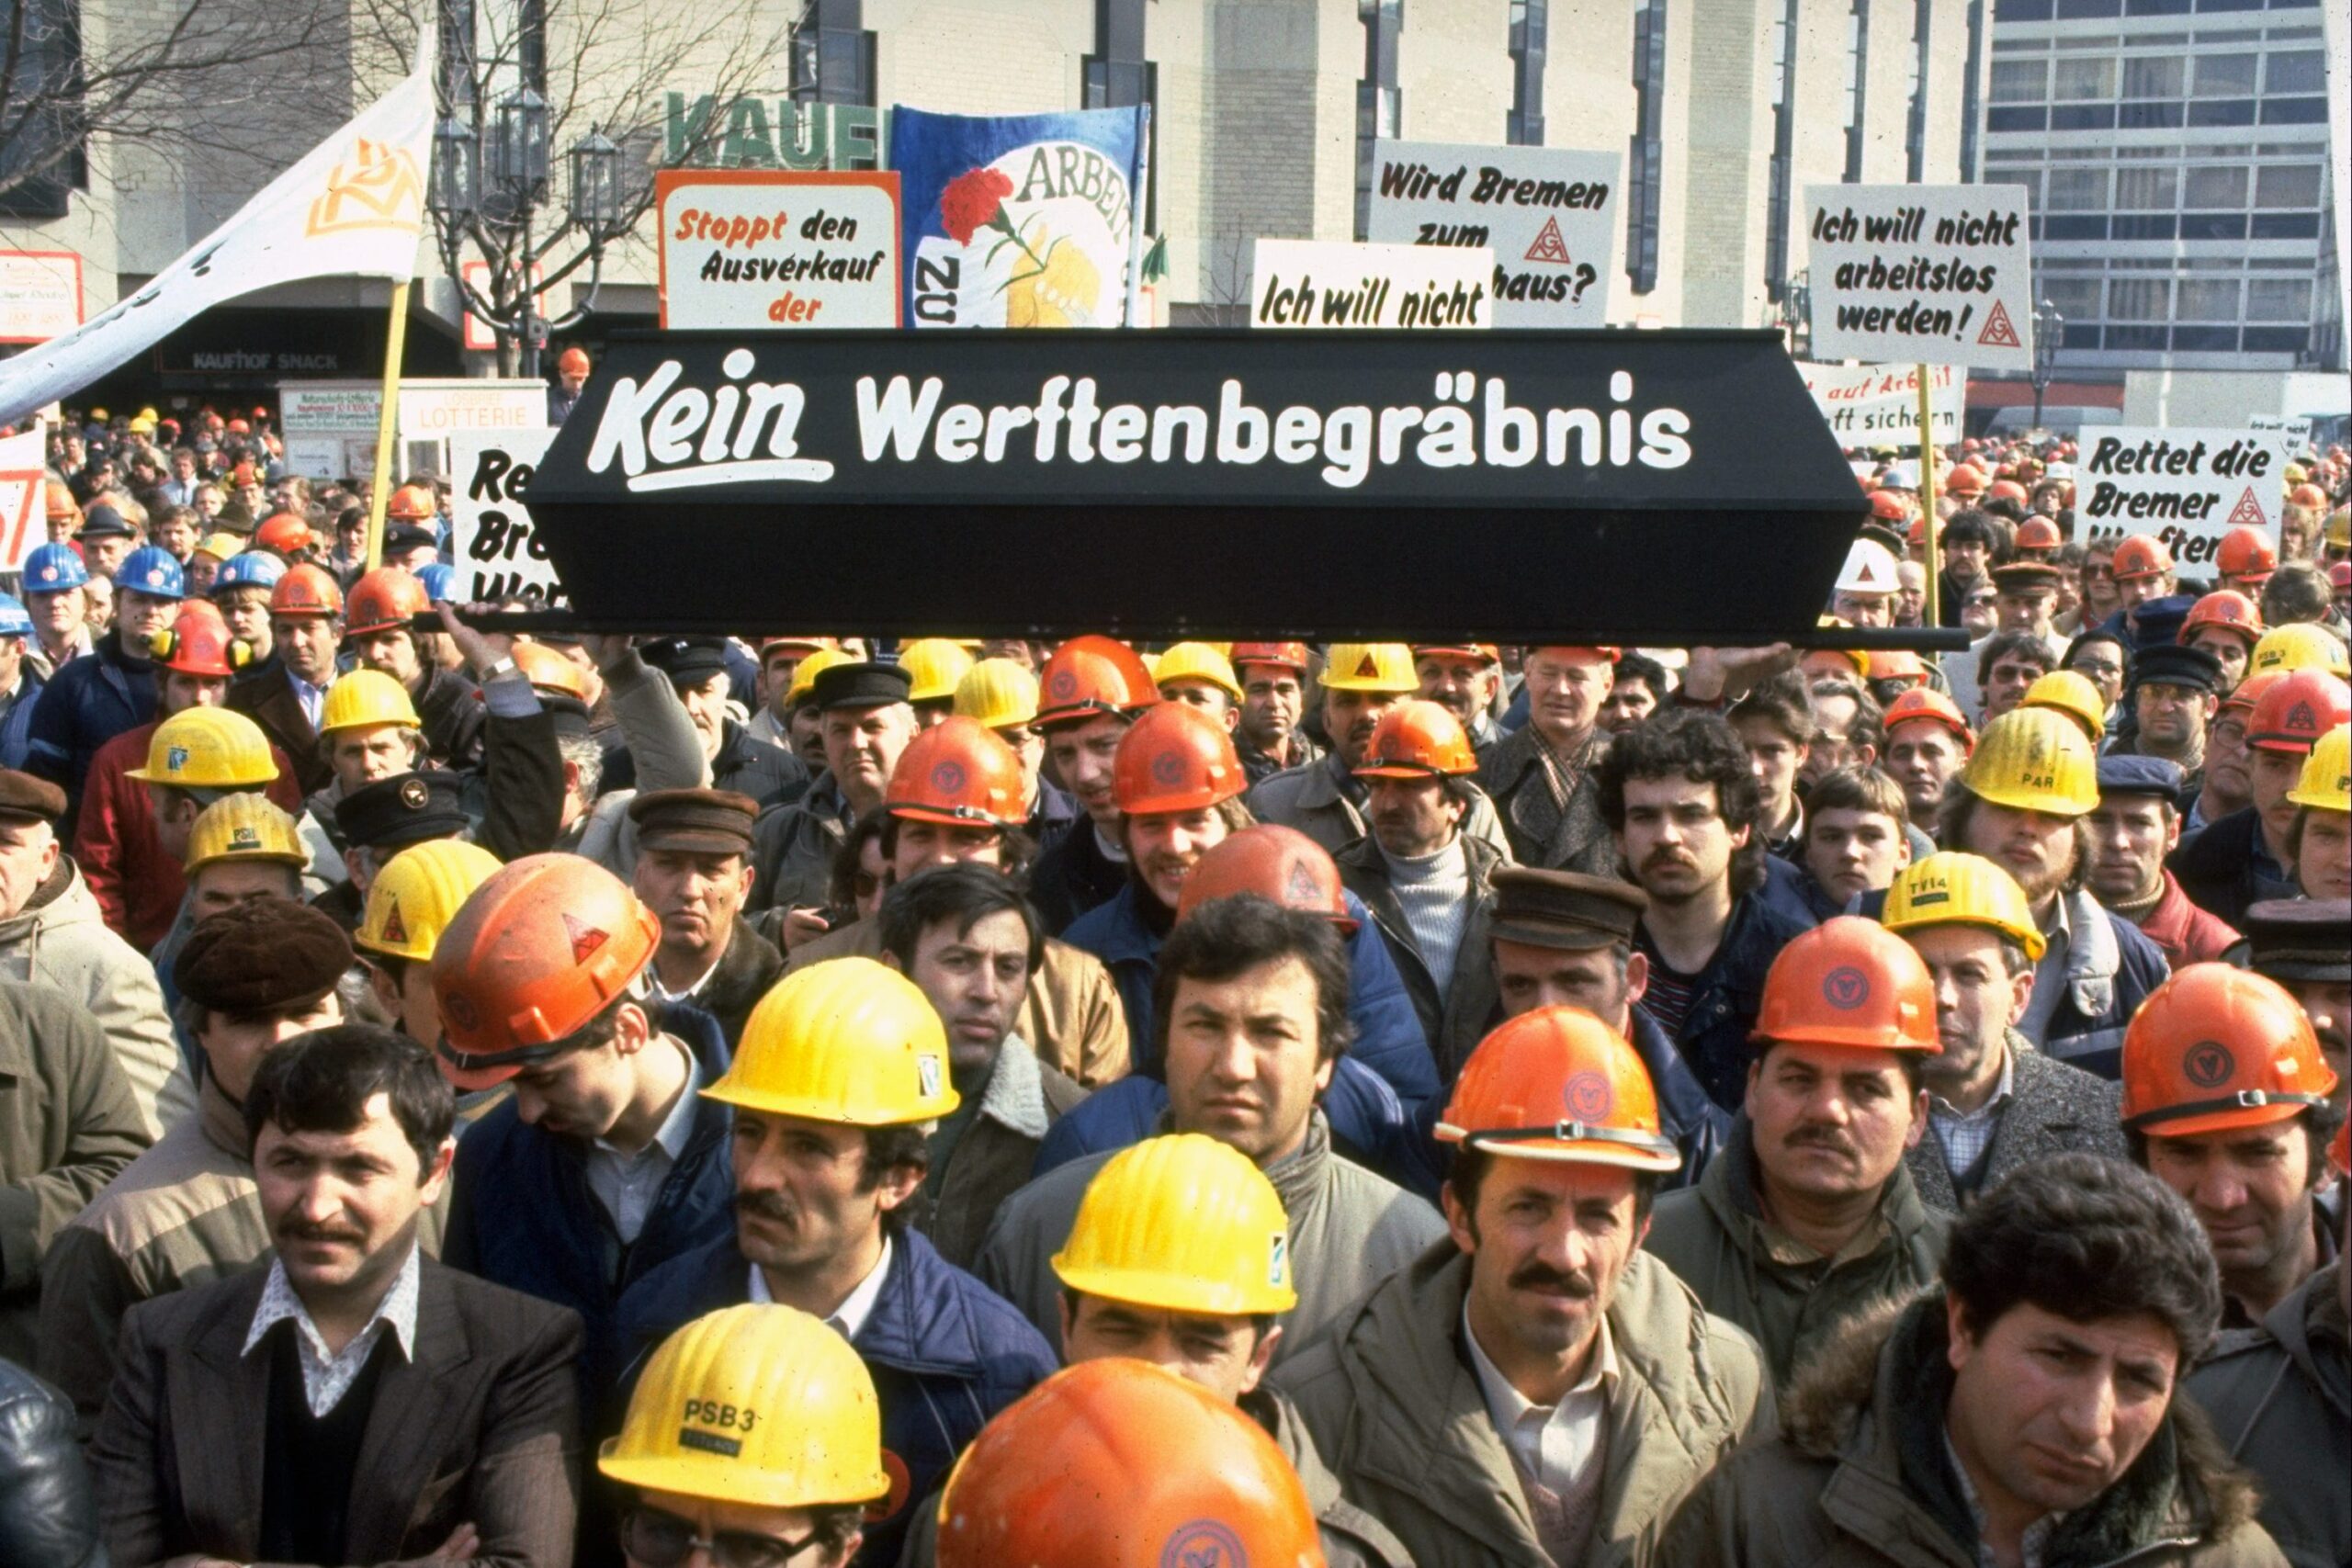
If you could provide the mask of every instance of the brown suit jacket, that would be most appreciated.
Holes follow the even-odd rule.
[[[481,1543],[471,1562],[485,1568],[569,1568],[579,1506],[580,1422],[578,1369],[584,1336],[577,1314],[446,1268],[424,1259],[413,1363],[395,1354],[381,1374],[351,1483],[346,1558],[353,1564],[394,1564],[424,1559],[462,1522],[474,1525]],[[268,1275],[259,1267],[138,1305],[126,1316],[116,1379],[89,1452],[107,1548],[116,1568],[142,1568],[190,1551],[251,1563],[259,1536],[270,1357],[243,1348]]]
[[[334,772],[322,754],[318,737],[291,685],[284,664],[274,658],[250,676],[232,682],[224,705],[251,718],[292,762],[302,795],[307,796],[333,783]]]

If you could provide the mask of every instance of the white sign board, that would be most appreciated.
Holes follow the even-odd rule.
[[[1491,276],[1494,254],[1486,247],[1454,248],[1260,238],[1255,243],[1251,289],[1254,328],[1325,328],[1484,329],[1492,324]]]
[[[556,432],[548,427],[498,435],[471,434],[452,436],[450,561],[456,571],[456,596],[463,603],[476,603],[522,599],[539,606],[560,606],[567,601],[521,495]]]
[[[2288,460],[2284,432],[2115,426],[2085,431],[2076,465],[2076,514],[2091,541],[2140,534],[2159,537],[2187,575],[2210,577],[2220,540],[2235,526],[2259,526],[2276,548],[2279,542],[2282,471]]]
[[[330,479],[356,477],[371,470],[380,397],[378,387],[364,384],[287,383],[281,387],[279,424],[288,472],[309,479]]]
[[[1796,367],[1841,447],[1918,446],[1918,366],[1842,367],[1799,361]],[[1962,439],[1966,389],[1966,374],[1955,366],[1928,367],[1933,444],[1943,445]]]
[[[2248,428],[2259,432],[2276,432],[2283,434],[2289,457],[2310,448],[2313,420],[2307,416],[2290,417],[2282,415],[2256,413],[2248,416]]]
[[[0,439],[0,570],[20,572],[30,551],[48,541],[46,505],[46,423],[38,417],[25,432]]]
[[[70,252],[0,251],[0,343],[37,344],[74,330],[83,321],[83,279],[81,256]]]
[[[2018,186],[1807,186],[1804,224],[1810,240],[1809,273],[1813,351],[1824,359],[1956,365],[1983,369],[2029,371],[2033,367],[2029,219],[2025,188]]]
[[[899,324],[899,176],[895,173],[671,170],[657,174],[662,328],[764,331],[801,328],[897,328]]]
[[[401,477],[419,468],[451,473],[448,440],[458,434],[509,434],[547,428],[547,384],[537,379],[423,378],[402,380],[395,420],[396,464]],[[289,472],[311,479],[364,481],[372,479],[381,390],[376,382],[288,382],[281,385],[279,423]]]
[[[1565,149],[1377,141],[1367,238],[1374,242],[1492,250],[1494,324],[1499,327],[1597,328],[1606,324],[1610,276],[1622,223],[1617,197],[1622,160],[1617,153]]]

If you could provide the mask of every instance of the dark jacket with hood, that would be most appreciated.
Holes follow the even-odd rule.
[[[2340,1568],[2352,1560],[2352,1365],[2339,1260],[2313,1275],[2272,1310],[2260,1328],[2225,1333],[2213,1355],[2186,1381],[2190,1394],[2211,1416],[2216,1433],[2233,1460],[2250,1468],[2264,1484],[2260,1521],[2296,1568]]]

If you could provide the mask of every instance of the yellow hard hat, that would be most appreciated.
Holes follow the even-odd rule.
[[[1238,703],[1242,699],[1243,692],[1227,657],[1210,645],[1199,642],[1179,642],[1160,654],[1154,667],[1155,682],[1163,687],[1177,681],[1193,681],[1214,684]]]
[[[909,702],[923,702],[953,699],[959,682],[974,664],[972,654],[956,641],[944,638],[918,638],[906,643],[899,651],[899,665],[910,678]]]
[[[1063,1249],[1050,1259],[1056,1274],[1070,1290],[1119,1301],[1189,1313],[1226,1316],[1287,1313],[1298,1302],[1292,1277],[1288,1217],[1272,1183],[1245,1155],[1205,1135],[1188,1134],[1150,1138],[1116,1154],[1090,1180]]]
[[[2047,945],[2022,889],[2007,871],[1991,860],[1968,852],[1941,852],[1921,859],[1896,874],[1887,892],[1881,924],[1897,933],[1929,926],[1964,924],[1986,926],[2019,943],[2029,959],[2039,962]]]
[[[2342,678],[2352,678],[2352,656],[2348,656],[2346,645],[2317,624],[2298,622],[2278,626],[2265,632],[2255,645],[2248,664],[2248,676],[2274,671],[2290,672],[2305,669],[2320,669]]]
[[[844,1337],[810,1314],[779,1303],[744,1303],[712,1312],[677,1329],[653,1352],[633,1392],[620,1433],[601,1445],[597,1465],[602,1473],[622,1484],[714,1501],[769,1508],[861,1505],[888,1495],[891,1482],[883,1465],[878,1400],[869,1371]]]
[[[798,706],[810,693],[818,675],[829,668],[858,661],[856,657],[837,648],[823,648],[810,652],[795,668],[792,682],[786,695],[786,708]]]
[[[153,405],[141,407],[135,417],[140,420],[153,423],[159,420],[158,411]]]
[[[2290,463],[2284,468],[2281,474],[2282,484],[2290,487],[2305,482],[2308,479],[2308,472],[2301,465]]]
[[[987,728],[997,729],[1035,723],[1040,688],[1035,675],[1027,668],[1007,658],[992,658],[978,660],[957,683],[955,694],[954,714],[969,717]]]
[[[127,771],[126,777],[136,781],[182,788],[238,788],[266,784],[278,777],[268,739],[256,724],[243,714],[219,707],[189,707],[159,725],[151,739],[146,766]]]
[[[1335,644],[1329,649],[1326,664],[1318,678],[1318,684],[1329,689],[1403,694],[1417,694],[1419,685],[1409,647],[1399,643]]]
[[[224,860],[258,860],[307,867],[311,857],[294,819],[262,794],[241,792],[222,796],[200,811],[190,830],[184,869],[191,876],[203,866]]]
[[[430,962],[441,935],[472,892],[501,868],[501,862],[488,851],[463,840],[443,840],[420,842],[401,851],[384,865],[368,889],[363,918],[353,942],[361,949],[420,962]]]
[[[320,733],[323,735],[345,729],[395,726],[419,729],[422,725],[404,686],[397,679],[375,670],[355,669],[338,677],[328,688],[323,704]]]
[[[2105,703],[2096,686],[2086,677],[2073,670],[2057,670],[2040,676],[2028,687],[2019,706],[2046,709],[2065,715],[2081,727],[2095,747],[2104,738]]]
[[[242,552],[245,542],[232,533],[218,532],[201,540],[194,548],[190,554],[202,554],[211,557],[217,561],[225,561]]]
[[[2352,727],[2338,725],[2320,738],[2306,759],[2297,785],[2287,794],[2287,800],[2303,807],[2352,813]]]
[[[1959,778],[1973,793],[1988,801],[2012,808],[2070,817],[2086,815],[2098,802],[2094,747],[2075,717],[2048,708],[2021,706],[1989,722]]]
[[[751,1013],[728,1073],[702,1092],[711,1099],[762,1113],[859,1126],[906,1124],[933,1120],[952,1113],[961,1101],[948,1077],[949,1055],[944,1028],[923,991],[900,973],[865,957],[842,957],[789,974],[764,995]]]
[[[2324,526],[2323,542],[2329,547],[2340,548],[2352,547],[2352,507],[2340,507],[2329,515]]]

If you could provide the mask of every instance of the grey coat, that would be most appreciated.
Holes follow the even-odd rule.
[[[1370,823],[1347,789],[1348,768],[1336,750],[1315,761],[1278,773],[1250,788],[1243,801],[1260,820],[1290,827],[1306,835],[1334,856],[1369,831]],[[1508,861],[1511,852],[1493,802],[1478,793],[1463,819],[1462,832],[1486,841]]]
[[[2081,1151],[2127,1159],[2128,1150],[2120,1127],[2120,1086],[2049,1057],[2012,1028],[2006,1041],[2012,1063],[2012,1097],[1999,1115],[1975,1191],[1988,1190],[2012,1171],[2054,1154]],[[1956,1214],[1964,1205],[1946,1164],[1942,1145],[1931,1125],[1905,1158],[1919,1199],[1932,1210]]]
[[[1519,863],[1544,869],[1561,869],[1599,876],[1615,876],[1619,859],[1615,837],[1600,812],[1596,772],[1606,750],[1606,736],[1596,727],[1576,761],[1577,778],[1563,810],[1554,811],[1541,754],[1544,744],[1531,723],[1483,752],[1477,784],[1491,799],[1508,833],[1508,847]]]
[[[2263,1484],[2260,1520],[2295,1568],[2337,1568],[2352,1560],[2352,1492],[2344,1482],[2352,1472],[2352,1368],[2339,1261],[2318,1271],[2272,1310],[2260,1328],[2226,1333],[2210,1359],[2186,1380],[2189,1394],[2206,1410],[2231,1459],[2251,1469]]]

